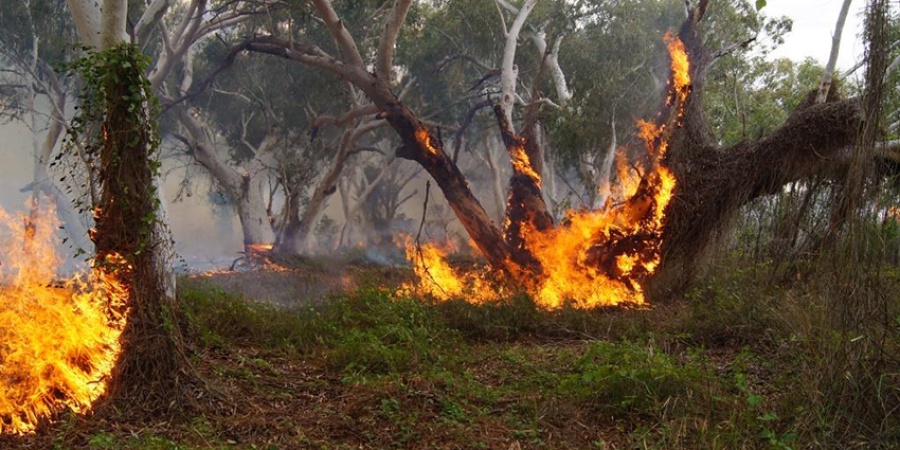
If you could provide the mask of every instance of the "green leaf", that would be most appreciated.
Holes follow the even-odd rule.
[[[747,402],[750,407],[756,407],[760,405],[762,403],[763,397],[758,395],[749,395],[747,398]]]
[[[756,3],[755,3],[757,11],[758,11],[765,7],[767,3],[766,0],[756,0]]]

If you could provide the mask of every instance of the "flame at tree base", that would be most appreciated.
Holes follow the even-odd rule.
[[[77,277],[62,283],[55,283],[55,272],[61,261],[55,252],[54,233],[57,228],[54,211],[44,211],[35,223],[24,216],[11,216],[0,208],[0,332],[0,434],[21,434],[34,431],[38,424],[66,410],[81,413],[89,411],[94,401],[104,393],[111,372],[120,352],[119,339],[125,325],[127,290],[112,277],[95,268],[86,282]]]
[[[640,173],[620,154],[617,162],[620,191],[620,203],[608,202],[600,211],[569,211],[563,225],[544,231],[531,228],[527,223],[522,225],[519,237],[527,251],[540,265],[534,277],[528,270],[519,271],[515,263],[509,262],[505,268],[513,276],[515,290],[529,293],[539,306],[549,309],[559,308],[567,304],[581,308],[622,305],[645,305],[642,282],[655,272],[659,265],[666,206],[672,198],[677,181],[673,173],[660,163],[667,153],[671,134],[680,124],[691,88],[689,57],[683,42],[671,33],[664,38],[669,51],[671,74],[666,104],[669,108],[666,120],[658,123],[638,121],[638,135],[645,143],[647,155]],[[415,246],[409,238],[406,243],[407,258],[411,261],[419,282],[401,287],[401,294],[425,294],[441,300],[463,299],[473,303],[482,303],[499,300],[509,294],[509,290],[489,281],[485,274],[456,271],[445,261],[445,252],[433,243]],[[512,158],[516,173],[528,174],[531,167],[527,160]]]

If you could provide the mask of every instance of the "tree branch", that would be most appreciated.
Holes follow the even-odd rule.
[[[386,83],[391,84],[393,60],[396,43],[399,33],[400,28],[404,21],[411,4],[413,0],[395,0],[394,4],[385,26],[384,32],[381,37],[379,44],[379,49],[376,67],[376,76],[385,81]]]
[[[361,56],[356,43],[349,31],[343,25],[342,20],[338,17],[331,4],[330,0],[311,0],[314,6],[338,45],[347,61],[348,65],[353,66],[359,69],[365,69],[365,64]]]

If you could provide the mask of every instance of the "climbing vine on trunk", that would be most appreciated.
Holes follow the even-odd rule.
[[[186,366],[183,356],[182,341],[177,323],[177,304],[166,292],[167,232],[158,214],[160,203],[156,181],[160,165],[158,159],[159,140],[155,119],[157,104],[146,75],[150,60],[134,46],[122,43],[107,50],[96,52],[90,51],[70,67],[84,82],[77,116],[73,120],[67,145],[81,145],[91,178],[89,182],[95,194],[90,203],[96,226],[90,236],[97,250],[93,263],[128,287],[127,325],[123,334],[122,353],[109,388],[110,398],[128,404],[139,404],[145,409],[161,409],[170,407],[171,394]]]

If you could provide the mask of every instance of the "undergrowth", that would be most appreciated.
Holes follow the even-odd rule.
[[[182,279],[179,298],[188,320],[193,362],[204,373],[212,391],[224,393],[224,405],[197,410],[196,417],[160,425],[96,428],[79,437],[76,426],[57,430],[58,448],[134,449],[293,448],[579,448],[729,449],[896,448],[900,443],[900,378],[896,359],[900,345],[900,306],[895,295],[886,303],[893,321],[845,329],[835,323],[834,296],[823,293],[824,280],[809,275],[773,277],[768,262],[736,270],[711,271],[686,297],[645,309],[541,310],[524,295],[484,307],[457,301],[440,303],[397,297],[382,288],[367,288],[288,310],[233,296],[202,280]],[[898,288],[900,272],[892,269],[879,276],[877,289]]]

